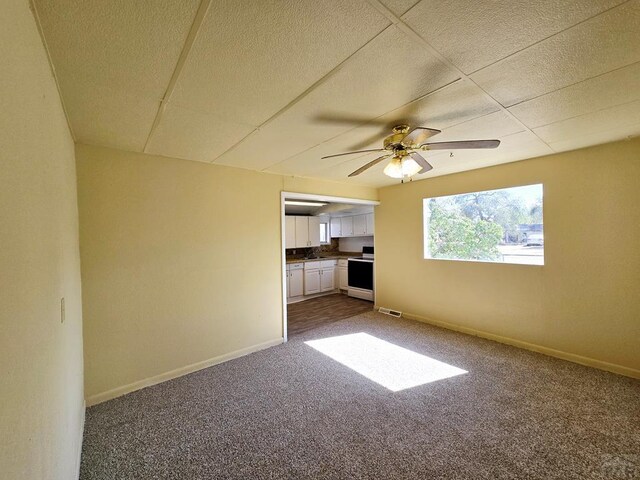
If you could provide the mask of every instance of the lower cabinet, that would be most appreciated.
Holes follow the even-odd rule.
[[[338,288],[342,290],[348,290],[348,265],[347,260],[338,260]]]
[[[304,269],[304,295],[309,295],[321,292],[320,273],[319,269],[308,270],[310,269]]]
[[[320,269],[320,282],[321,292],[331,291],[335,289],[335,267],[329,267]]]
[[[304,285],[303,272],[303,263],[293,264],[287,265],[286,277],[287,283],[287,298],[301,296],[304,294],[304,290],[303,285]]]
[[[335,272],[336,260],[323,260],[325,261],[309,262],[304,263],[304,295],[310,295],[330,291],[335,289]]]

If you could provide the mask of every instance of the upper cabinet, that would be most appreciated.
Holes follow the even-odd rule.
[[[341,218],[339,217],[332,217],[330,220],[330,237],[333,238],[341,237],[342,235],[342,225]]]
[[[366,228],[366,215],[357,215],[353,217],[353,235],[356,236],[367,235]]]
[[[332,238],[342,237],[365,236],[374,236],[374,213],[341,217],[332,217],[330,221]]]
[[[294,216],[285,216],[285,248],[302,248],[320,246],[320,221],[319,217]]]
[[[342,217],[340,218],[341,222],[341,229],[342,237],[349,237],[354,235],[353,228],[353,217]]]
[[[366,215],[366,229],[367,235],[374,235],[374,215],[375,214],[371,213]]]
[[[285,248],[288,249],[292,248],[296,248],[296,242],[295,217],[291,216],[285,216]]]

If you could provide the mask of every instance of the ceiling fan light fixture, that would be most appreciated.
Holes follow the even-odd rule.
[[[423,168],[410,157],[406,157],[402,158],[395,156],[388,165],[384,169],[384,174],[392,178],[401,179],[405,177],[411,177],[419,172]]]

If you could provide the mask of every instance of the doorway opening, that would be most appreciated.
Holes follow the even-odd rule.
[[[375,302],[375,206],[379,205],[378,201],[288,192],[281,192],[283,337],[286,342],[290,335],[297,335],[325,324],[372,310]]]

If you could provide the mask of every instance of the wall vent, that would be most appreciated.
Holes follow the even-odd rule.
[[[394,310],[388,309],[389,308],[380,307],[378,311],[381,313],[392,316],[398,318],[402,316],[402,312]]]

